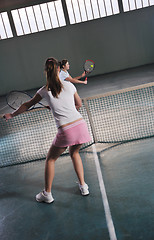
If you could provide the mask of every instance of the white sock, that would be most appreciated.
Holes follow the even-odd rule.
[[[84,183],[82,186],[80,183],[80,187],[83,187],[88,184]]]
[[[47,196],[51,195],[51,192],[46,192],[45,190],[43,191],[45,196]]]

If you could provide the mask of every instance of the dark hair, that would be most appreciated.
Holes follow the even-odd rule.
[[[50,57],[52,58],[48,58],[45,63],[45,69],[47,82],[46,86],[48,91],[52,91],[51,92],[53,96],[54,97],[58,98],[58,96],[62,90],[63,86],[62,83],[59,78],[58,73],[58,69],[57,69],[59,65],[58,61],[54,58]]]
[[[64,66],[65,66],[68,61],[67,59],[63,59],[60,63],[59,61],[60,65],[61,70],[63,67]]]

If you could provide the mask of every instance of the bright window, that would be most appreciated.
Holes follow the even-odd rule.
[[[142,8],[154,5],[154,0],[122,0],[123,4],[124,12],[133,10]]]
[[[62,6],[61,0],[57,0],[57,1],[45,3],[24,8],[13,10],[11,11],[17,33],[18,36],[33,33],[50,29],[65,26],[66,24]]]
[[[70,22],[72,24],[82,22],[99,18],[104,17],[111,15],[117,14],[119,13],[119,9],[118,0],[66,0],[66,3],[68,11]]]
[[[0,39],[4,39],[13,37],[13,36],[10,24],[8,17],[8,16],[7,12],[4,12],[0,13]]]

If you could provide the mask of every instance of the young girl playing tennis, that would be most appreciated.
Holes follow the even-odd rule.
[[[69,81],[73,83],[76,83],[87,84],[87,77],[84,81],[78,80],[80,79],[86,75],[84,71],[81,75],[82,76],[80,76],[73,78],[72,78],[68,72],[69,68],[69,66],[70,66],[68,61],[67,59],[63,59],[60,63],[60,66],[61,70],[59,76],[60,80],[64,80]]]
[[[26,102],[20,106],[17,110],[12,113],[5,114],[4,117],[7,120],[20,114],[27,110],[32,106],[39,102],[42,98],[46,99],[53,114],[58,128],[58,132],[49,150],[46,158],[45,169],[45,187],[43,191],[36,195],[36,200],[39,202],[43,202],[50,203],[54,201],[54,199],[51,193],[52,184],[54,176],[55,162],[57,159],[66,149],[69,145],[69,151],[77,176],[79,180],[79,188],[82,195],[88,195],[89,193],[88,186],[85,182],[84,177],[84,171],[82,161],[79,154],[79,150],[82,144],[91,140],[86,123],[83,119],[81,115],[78,111],[82,104],[81,100],[73,84],[67,81],[60,81],[59,74],[60,68],[59,68],[57,60],[53,58],[47,58],[45,65],[46,80],[46,85],[39,89],[35,95],[30,101]]]

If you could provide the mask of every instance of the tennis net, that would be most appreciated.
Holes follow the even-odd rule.
[[[92,138],[92,141],[83,145],[84,148],[94,143],[114,143],[130,141],[154,136],[154,83],[151,83],[121,90],[83,99],[83,104],[80,111],[83,117],[86,121]],[[57,128],[52,114],[49,110],[42,108],[28,111],[6,122],[3,118],[0,118],[0,167],[3,167],[20,163],[43,159],[45,158],[49,148],[57,132]],[[67,149],[65,153],[69,153]]]

